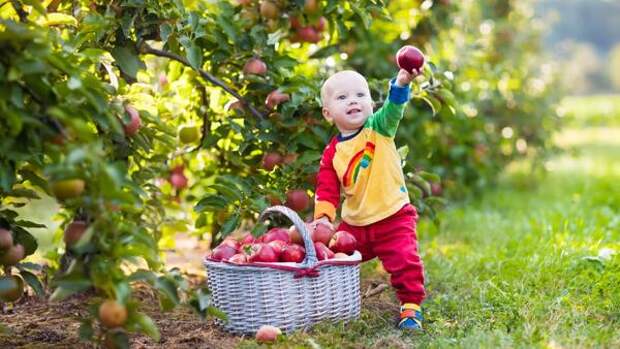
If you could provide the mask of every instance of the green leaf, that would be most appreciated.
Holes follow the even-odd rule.
[[[352,9],[360,18],[366,30],[370,27],[371,19],[370,15],[367,12],[356,5],[352,3],[348,3],[350,4]]]
[[[46,228],[46,225],[29,221],[23,220],[19,220],[14,223],[22,227],[31,228]]]
[[[186,56],[191,66],[195,69],[200,69],[202,66],[202,58],[203,60],[202,52],[201,48],[198,46],[193,42],[188,46],[190,47],[186,47]]]
[[[42,20],[38,21],[39,24],[43,26],[67,25],[77,27],[78,23],[77,19],[72,16],[66,14],[60,13],[54,12],[56,13],[50,13],[45,16]]]
[[[154,272],[148,270],[140,269],[131,274],[128,278],[128,282],[142,281],[146,281],[150,284],[154,284],[157,278],[157,277]]]
[[[207,313],[212,316],[214,316],[224,321],[228,320],[227,319],[227,315],[224,312],[213,306],[209,306],[207,309]]]
[[[139,69],[146,69],[146,66],[143,61],[140,60],[135,50],[129,47],[115,47],[111,52],[111,53],[119,67],[123,72],[132,78],[136,80],[136,76]]]
[[[424,171],[421,171],[417,172],[418,175],[428,181],[433,182],[439,182],[441,181],[440,177],[436,174]]]
[[[39,296],[44,296],[45,294],[44,289],[42,284],[35,274],[25,270],[20,270],[20,274],[24,279],[29,286],[34,290],[38,297]]]
[[[206,214],[200,214],[197,219],[195,223],[195,228],[198,229],[203,227],[206,226],[207,222],[207,218]]]
[[[87,290],[92,285],[90,280],[82,277],[76,277],[70,280],[57,281],[58,286],[55,290],[50,297],[50,301],[61,301],[74,294],[80,292]]]
[[[37,240],[27,231],[19,226],[14,226],[13,229],[15,242],[21,244],[24,248],[26,257],[32,254],[36,251],[38,245]]]
[[[145,333],[155,341],[158,342],[160,341],[160,333],[158,328],[156,324],[151,317],[145,314],[141,313],[137,313],[135,316],[135,320],[139,326],[143,329]]]
[[[228,202],[221,197],[214,194],[208,194],[210,195],[202,199],[198,202],[194,208],[194,212],[202,212],[206,210],[219,210],[223,209],[228,206]]]
[[[233,186],[228,186],[216,183],[208,187],[211,189],[214,189],[220,194],[224,196],[228,201],[232,201],[241,200],[243,196],[239,189]]]
[[[158,278],[153,286],[158,290],[163,297],[162,305],[164,308],[164,310],[169,310],[180,303],[180,301],[175,284],[170,280],[162,276]]]
[[[116,283],[114,286],[115,296],[117,300],[118,301],[123,304],[127,303],[127,299],[128,300],[131,293],[131,289],[128,282],[121,281],[121,282]]]
[[[228,218],[228,219],[222,226],[220,230],[220,233],[223,237],[227,235],[234,230],[237,226],[238,225],[240,216],[237,214],[235,214]]]

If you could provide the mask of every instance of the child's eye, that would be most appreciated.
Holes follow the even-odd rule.
[[[358,97],[364,97],[365,94],[360,92],[360,93],[357,94]]]
[[[344,95],[339,95],[337,98],[337,99],[342,100],[343,100],[347,97]]]

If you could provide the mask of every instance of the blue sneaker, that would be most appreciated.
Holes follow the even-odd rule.
[[[398,329],[405,330],[422,331],[422,322],[423,318],[420,306],[414,303],[403,303],[400,308],[400,320],[398,324]]]

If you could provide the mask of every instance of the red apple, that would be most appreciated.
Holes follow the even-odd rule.
[[[311,232],[311,237],[314,242],[321,242],[326,245],[329,243],[332,238],[333,234],[334,236],[334,231],[327,226],[323,224],[317,224],[315,229]]]
[[[323,260],[330,259],[334,257],[334,252],[329,249],[326,245],[321,242],[314,242],[314,246],[318,260]]]
[[[264,325],[259,328],[259,329],[256,334],[256,341],[260,343],[272,343],[276,341],[278,336],[282,334],[281,330],[279,328],[272,326],[268,325]]]
[[[305,250],[302,246],[295,244],[288,244],[283,250],[281,254],[280,261],[285,262],[290,262],[299,263],[303,261],[305,257]]]
[[[278,90],[273,90],[275,91],[270,92],[267,97],[265,101],[265,105],[266,105],[268,109],[273,110],[278,105],[285,102],[290,100],[290,96]]]
[[[306,26],[308,27],[303,27],[297,30],[297,34],[301,41],[303,41],[311,43],[316,43],[320,41],[321,40],[321,36],[319,32],[314,28],[310,26]]]
[[[270,152],[265,154],[262,161],[262,166],[265,170],[269,171],[273,170],[275,166],[281,164],[283,160],[282,156],[278,153],[274,152]]]
[[[276,19],[279,17],[280,13],[278,6],[272,2],[263,0],[260,4],[260,13],[264,18],[271,19]]]
[[[228,259],[229,262],[238,264],[247,263],[247,257],[245,254],[241,253],[237,253]]]
[[[225,244],[222,244],[218,246],[212,251],[211,258],[212,258],[219,261],[223,260],[227,260],[236,254],[237,254],[237,250],[233,247],[229,245]]]
[[[11,231],[1,228],[0,229],[0,251],[8,249],[12,247],[13,245],[13,239]]]
[[[136,134],[141,126],[141,121],[139,113],[135,108],[130,105],[126,105],[125,109],[127,113],[130,117],[130,121],[123,125],[124,131],[126,135],[130,137]]]
[[[409,45],[405,45],[397,52],[396,57],[396,61],[399,67],[411,73],[415,70],[419,73],[421,68],[424,64],[425,60],[423,53],[417,48],[413,46]]]
[[[234,248],[237,252],[240,248],[240,244],[241,245],[235,238],[229,236],[225,238],[218,246],[227,245]]]
[[[240,245],[249,244],[251,244],[255,242],[255,240],[254,236],[250,233],[247,233],[239,239],[239,241]]]
[[[305,0],[304,5],[304,12],[309,14],[313,14],[317,12],[319,8],[319,5],[318,0]]]
[[[288,230],[285,228],[277,227],[269,230],[262,238],[262,242],[268,243],[275,240],[281,240],[285,242],[285,243],[289,243],[290,242],[290,238],[288,234]]]
[[[281,258],[282,252],[285,248],[287,245],[287,243],[281,240],[273,240],[268,243],[269,246],[271,246],[278,257],[278,260],[282,259]]]
[[[72,222],[65,228],[64,235],[63,239],[66,245],[66,246],[70,247],[76,244],[81,238],[87,229],[87,225],[85,221],[76,220]]]
[[[296,189],[295,190],[291,190],[286,193],[287,198],[285,205],[292,209],[296,211],[302,211],[308,208],[310,204],[310,198],[304,189]]]
[[[245,74],[264,75],[267,73],[267,65],[260,59],[255,57],[249,59],[244,66],[243,70]]]
[[[345,231],[339,231],[334,234],[329,243],[329,248],[335,252],[339,252],[347,254],[354,252],[357,244],[355,237],[351,234]]]
[[[303,245],[304,244],[303,239],[301,234],[294,225],[289,228],[288,234],[289,232],[289,237],[291,242],[299,245]],[[310,232],[310,228],[308,223],[304,223],[306,224],[306,229]]]
[[[177,189],[182,189],[186,187],[187,187],[188,181],[187,177],[182,173],[172,173],[170,176],[169,180],[173,187]]]
[[[278,257],[273,248],[269,245],[265,243],[256,243],[252,245],[252,250],[250,255],[248,259],[249,262],[278,262]]]

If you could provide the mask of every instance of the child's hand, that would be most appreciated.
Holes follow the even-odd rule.
[[[411,81],[420,73],[414,69],[413,73],[409,73],[409,72],[403,69],[400,69],[396,79],[396,84],[401,87],[404,87],[411,83]]]

